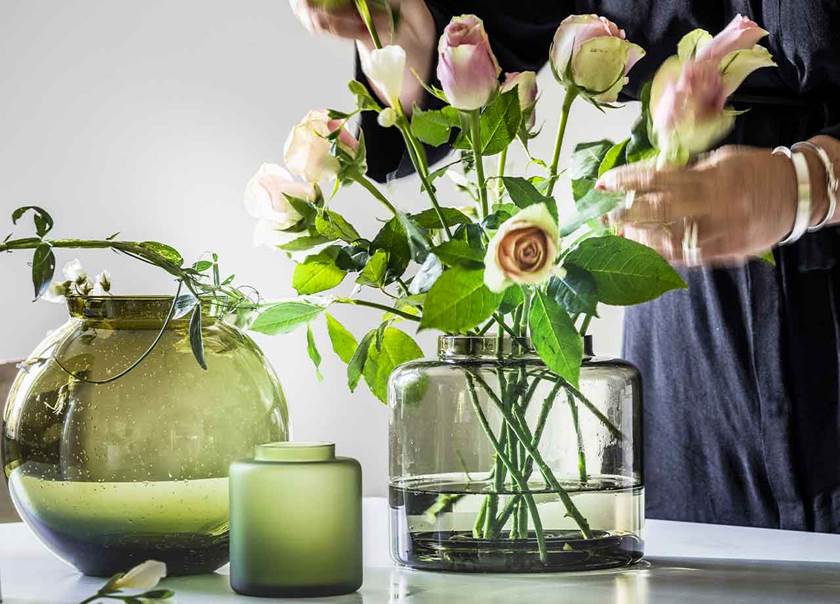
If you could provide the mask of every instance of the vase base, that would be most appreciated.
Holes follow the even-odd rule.
[[[531,573],[596,570],[628,566],[640,560],[643,555],[643,541],[633,534],[622,535],[599,532],[590,539],[581,539],[579,531],[552,531],[545,534],[546,550],[545,558],[541,560],[536,538],[533,533],[524,539],[505,539],[487,540],[474,538],[469,531],[415,533],[407,535],[409,542],[396,556],[399,563],[415,569],[445,571],[485,573]]]

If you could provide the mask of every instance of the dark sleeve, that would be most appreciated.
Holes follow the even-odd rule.
[[[515,8],[509,0],[473,0],[469,2],[450,0],[429,0],[427,4],[435,22],[437,40],[453,16],[469,13],[477,14],[483,20],[494,52],[504,73],[529,70],[538,71],[546,62],[552,37],[557,25],[569,12],[565,2],[558,2],[559,8],[547,9],[542,2],[535,0],[517,0]],[[396,128],[383,128],[378,125],[375,112],[363,112],[360,125],[365,137],[367,152],[368,176],[379,182],[408,175],[414,171],[399,132]],[[449,147],[445,145],[437,148],[425,147],[430,163],[437,162],[449,153]],[[435,109],[443,106],[440,100],[427,93],[419,104],[423,109]],[[370,85],[364,75],[357,54],[356,61],[356,78],[370,89]],[[437,57],[436,52],[432,65],[432,85],[441,87],[436,77]]]

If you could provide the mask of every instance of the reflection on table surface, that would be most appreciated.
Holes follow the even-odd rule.
[[[692,602],[762,604],[793,603],[840,603],[840,564],[679,558],[653,558],[628,569],[585,573],[530,575],[449,574],[424,572],[395,568],[366,568],[365,585],[359,593],[339,597],[300,600],[311,603],[328,602],[338,604],[415,604],[455,602],[469,604],[518,603],[527,604],[541,602],[588,604],[668,604]],[[231,594],[224,574],[169,579],[165,585],[190,598],[178,597],[181,602],[213,601],[215,596],[226,602],[252,602],[256,600]]]

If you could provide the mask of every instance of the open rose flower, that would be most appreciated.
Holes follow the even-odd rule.
[[[502,224],[489,243],[485,257],[485,267],[484,282],[491,291],[502,292],[512,284],[539,284],[545,282],[553,273],[558,250],[559,234],[557,224],[545,204],[534,204],[523,209]]]
[[[520,107],[523,117],[523,123],[528,131],[534,127],[536,117],[534,109],[537,101],[538,91],[536,73],[532,71],[526,71],[522,72],[516,72],[506,73],[504,82],[501,87],[502,93],[516,88],[517,90]]]
[[[382,48],[372,50],[362,63],[363,71],[372,84],[376,86],[391,106],[396,106],[400,98],[406,66],[406,54],[403,48],[397,45],[390,45]]]
[[[247,184],[243,198],[244,205],[247,212],[258,221],[255,230],[255,244],[273,247],[289,241],[294,236],[284,231],[293,227],[303,218],[291,204],[287,196],[313,202],[317,198],[318,190],[314,185],[297,181],[281,166],[274,164],[263,164]]]
[[[646,53],[641,47],[626,40],[625,32],[608,19],[595,15],[571,15],[562,22],[556,31],[550,51],[551,66],[555,76],[564,86],[574,88],[595,101],[607,103],[615,101],[628,80],[626,76],[639,59]]]
[[[439,58],[437,74],[450,104],[457,109],[468,111],[479,109],[487,103],[498,88],[498,80],[501,70],[491,47],[481,19],[473,15],[464,15],[452,19],[445,29],[438,46]]]
[[[340,129],[338,141],[342,148],[350,154],[354,155],[358,147],[358,141],[344,126],[344,120],[330,119],[325,110],[313,110],[308,113],[301,122],[295,126],[286,141],[284,149],[284,160],[289,171],[310,183],[316,183],[335,177],[338,173],[340,166],[339,160],[331,154],[333,142],[328,138],[330,134]]]
[[[746,77],[757,69],[775,65],[768,50],[754,44],[768,33],[748,19],[738,15],[723,32],[714,38],[704,30],[695,30],[684,37],[679,46],[679,54],[666,60],[655,75],[651,88],[650,107],[654,134],[660,151],[659,165],[683,165],[695,154],[706,151],[726,136],[733,126],[736,113],[726,106],[726,100],[743,82]]]

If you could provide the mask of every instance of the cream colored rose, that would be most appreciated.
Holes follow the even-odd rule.
[[[166,577],[167,571],[166,564],[155,560],[148,560],[136,566],[127,572],[113,583],[114,590],[123,589],[150,589],[155,587],[162,579]]]
[[[485,257],[485,283],[491,291],[502,292],[512,284],[524,284],[535,285],[545,282],[553,273],[559,245],[559,234],[557,224],[545,204],[536,204],[527,207],[503,223],[489,243]]]
[[[302,217],[289,202],[288,196],[313,202],[319,193],[314,185],[297,181],[281,166],[274,164],[263,164],[247,185],[244,193],[243,202],[247,212],[257,220],[254,233],[254,244],[258,246],[276,247],[295,238],[297,234],[284,232],[298,223]]]
[[[317,183],[323,180],[334,178],[338,173],[340,166],[339,160],[331,154],[333,143],[328,138],[330,134],[340,129],[338,140],[340,147],[353,156],[358,148],[358,140],[346,129],[343,120],[330,119],[325,110],[313,110],[308,113],[301,122],[297,124],[287,138],[284,148],[284,160],[289,171],[310,183]]]
[[[373,50],[362,62],[363,71],[369,80],[379,89],[390,105],[394,106],[399,102],[406,66],[406,54],[403,48],[397,45],[390,45],[382,48]]]

